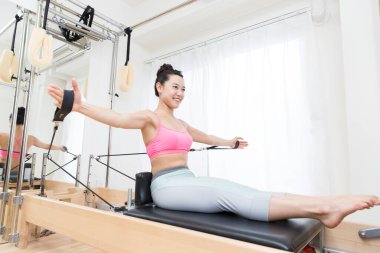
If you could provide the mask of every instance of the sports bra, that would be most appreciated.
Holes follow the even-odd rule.
[[[189,152],[193,140],[191,135],[186,131],[183,132],[168,128],[164,127],[161,122],[159,116],[156,114],[159,121],[159,126],[156,133],[155,137],[146,145],[146,150],[148,155],[150,159],[152,159],[159,155],[167,154],[180,153],[185,153]]]
[[[7,157],[7,152],[8,154],[7,150],[0,150],[0,157],[3,157],[1,158],[6,159]],[[12,158],[20,158],[20,152],[14,151],[12,155]]]

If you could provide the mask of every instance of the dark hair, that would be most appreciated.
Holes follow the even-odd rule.
[[[26,107],[18,107],[17,116],[16,125],[22,125],[24,124],[25,108]],[[12,114],[11,113],[9,119],[11,119],[12,118]]]
[[[156,87],[156,83],[159,82],[162,84],[168,80],[169,79],[169,75],[177,75],[183,78],[182,72],[173,68],[172,65],[168,64],[163,64],[159,69],[157,72],[157,77],[154,85],[155,93],[156,96],[159,97],[159,95],[158,91]]]

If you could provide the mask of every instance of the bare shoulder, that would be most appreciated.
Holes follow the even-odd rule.
[[[152,121],[154,119],[155,115],[156,114],[152,111],[147,109],[146,110],[142,110],[137,112],[139,114],[146,117],[148,121]]]
[[[177,119],[186,127],[187,130],[190,126],[188,123],[181,119]]]
[[[156,127],[158,124],[157,116],[156,115],[153,111],[147,109],[137,112],[137,113],[143,117],[145,122],[144,127],[141,129],[145,131],[148,129]]]

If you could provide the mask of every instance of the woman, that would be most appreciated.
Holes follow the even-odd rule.
[[[24,127],[24,123],[25,107],[19,107],[17,115],[15,133],[13,150],[12,159],[12,164],[11,162],[12,167],[11,174],[15,174],[17,173],[20,161],[20,153],[22,142],[22,135]],[[6,164],[6,161],[8,152],[7,152],[9,140],[9,133],[0,133],[0,163]],[[45,149],[49,149],[49,144],[44,143],[34,136],[29,134],[27,138],[26,154],[32,146],[36,146],[36,147]],[[66,147],[62,146],[56,146],[52,145],[51,150],[57,150],[66,151]],[[10,123],[12,119],[12,113],[9,118]]]
[[[133,113],[121,114],[105,108],[99,107],[82,102],[76,80],[72,81],[75,96],[73,110],[83,114],[93,119],[113,127],[129,129],[140,129],[151,161],[153,177],[151,187],[152,197],[155,204],[162,208],[186,211],[206,212],[210,213],[214,212],[229,211],[250,219],[265,221],[306,217],[318,219],[325,225],[330,228],[337,226],[345,216],[358,210],[369,208],[380,204],[379,197],[372,196],[307,196],[266,192],[261,191],[226,180],[208,177],[197,177],[187,168],[187,157],[192,141],[212,145],[234,147],[236,142],[239,141],[239,148],[244,148],[249,144],[239,136],[229,140],[206,134],[174,116],[174,110],[180,106],[185,94],[185,86],[183,77],[180,71],[173,69],[171,65],[165,64],[158,71],[154,89],[159,102],[155,111],[146,110]],[[63,90],[50,84],[47,92],[56,100],[56,104],[59,108],[63,98]]]

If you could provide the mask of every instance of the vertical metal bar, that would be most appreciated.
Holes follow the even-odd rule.
[[[37,0],[37,5],[38,3],[37,7],[36,22],[35,27],[37,28],[41,27],[41,17],[43,5],[42,4],[42,0]]]
[[[119,37],[116,37],[113,46],[113,51],[111,68],[110,85],[109,91],[110,99],[110,108],[112,111],[113,107],[113,100],[115,96],[116,73],[117,63],[117,59],[118,47]],[[108,153],[107,159],[107,163],[106,178],[105,187],[107,188],[109,184],[109,168],[110,158],[112,139],[112,128],[113,127],[109,126],[108,141],[108,146],[107,155]]]
[[[29,179],[30,188],[32,188],[33,190],[34,186],[34,179],[35,173],[36,157],[36,153],[33,153],[32,156],[32,162],[30,174],[30,181]]]
[[[26,113],[24,117],[24,124],[22,144],[21,149],[20,156],[20,160],[16,190],[16,195],[13,200],[18,199],[21,195],[22,186],[23,182],[24,171],[25,161],[24,157],[26,152],[26,148],[28,123],[29,108],[30,96],[30,87],[32,82],[30,78],[28,86],[28,96],[26,108]],[[23,20],[23,27],[22,38],[20,43],[19,60],[19,67],[17,75],[17,85],[21,85],[21,81],[24,69],[26,54],[26,46],[29,28],[29,11],[24,9]],[[17,231],[17,224],[20,207],[19,203],[17,202],[18,205],[15,205],[12,220],[12,224],[11,231],[9,239],[10,242],[17,242],[18,238],[16,233]],[[8,148],[8,157],[12,154],[13,150],[10,152]],[[13,114],[13,119],[17,118],[17,114]]]
[[[318,246],[320,250],[320,252],[322,252],[324,248],[325,242],[325,229],[324,226],[319,234],[319,239]]]
[[[132,202],[132,188],[128,188],[128,197],[127,206],[127,210],[130,210],[132,206],[131,204]]]
[[[89,157],[88,169],[87,182],[87,187],[90,188],[90,179],[92,163],[92,159],[95,157],[91,154]],[[86,206],[89,206],[91,202],[87,199],[89,199],[89,191],[86,190],[85,194]]]
[[[88,170],[87,183],[87,187],[90,188],[90,179],[91,171],[92,163],[92,159],[95,157],[91,154],[89,157],[89,163]]]
[[[12,119],[9,136],[8,149],[6,161],[5,171],[4,171],[3,194],[8,193],[9,179],[12,166],[12,158],[14,142],[16,122],[17,118],[18,106],[18,98],[21,85],[22,73],[23,73],[24,57],[26,42],[27,34],[26,34],[28,18],[28,13],[24,13],[23,22],[23,32],[20,44],[18,68],[16,86],[14,96]],[[5,214],[5,208],[7,203],[7,199],[3,197],[0,212],[0,232],[6,231],[4,230]]]
[[[46,153],[44,153],[43,156],[42,168],[41,173],[41,178],[40,187],[41,193],[40,191],[40,196],[46,197],[45,190],[45,185],[46,173],[46,169],[48,154]]]
[[[81,156],[82,155],[78,155],[77,158],[77,166],[76,173],[76,177],[77,181],[76,179],[75,187],[78,187],[79,185],[79,184],[77,180],[79,180],[80,170],[81,162],[80,164]]]

